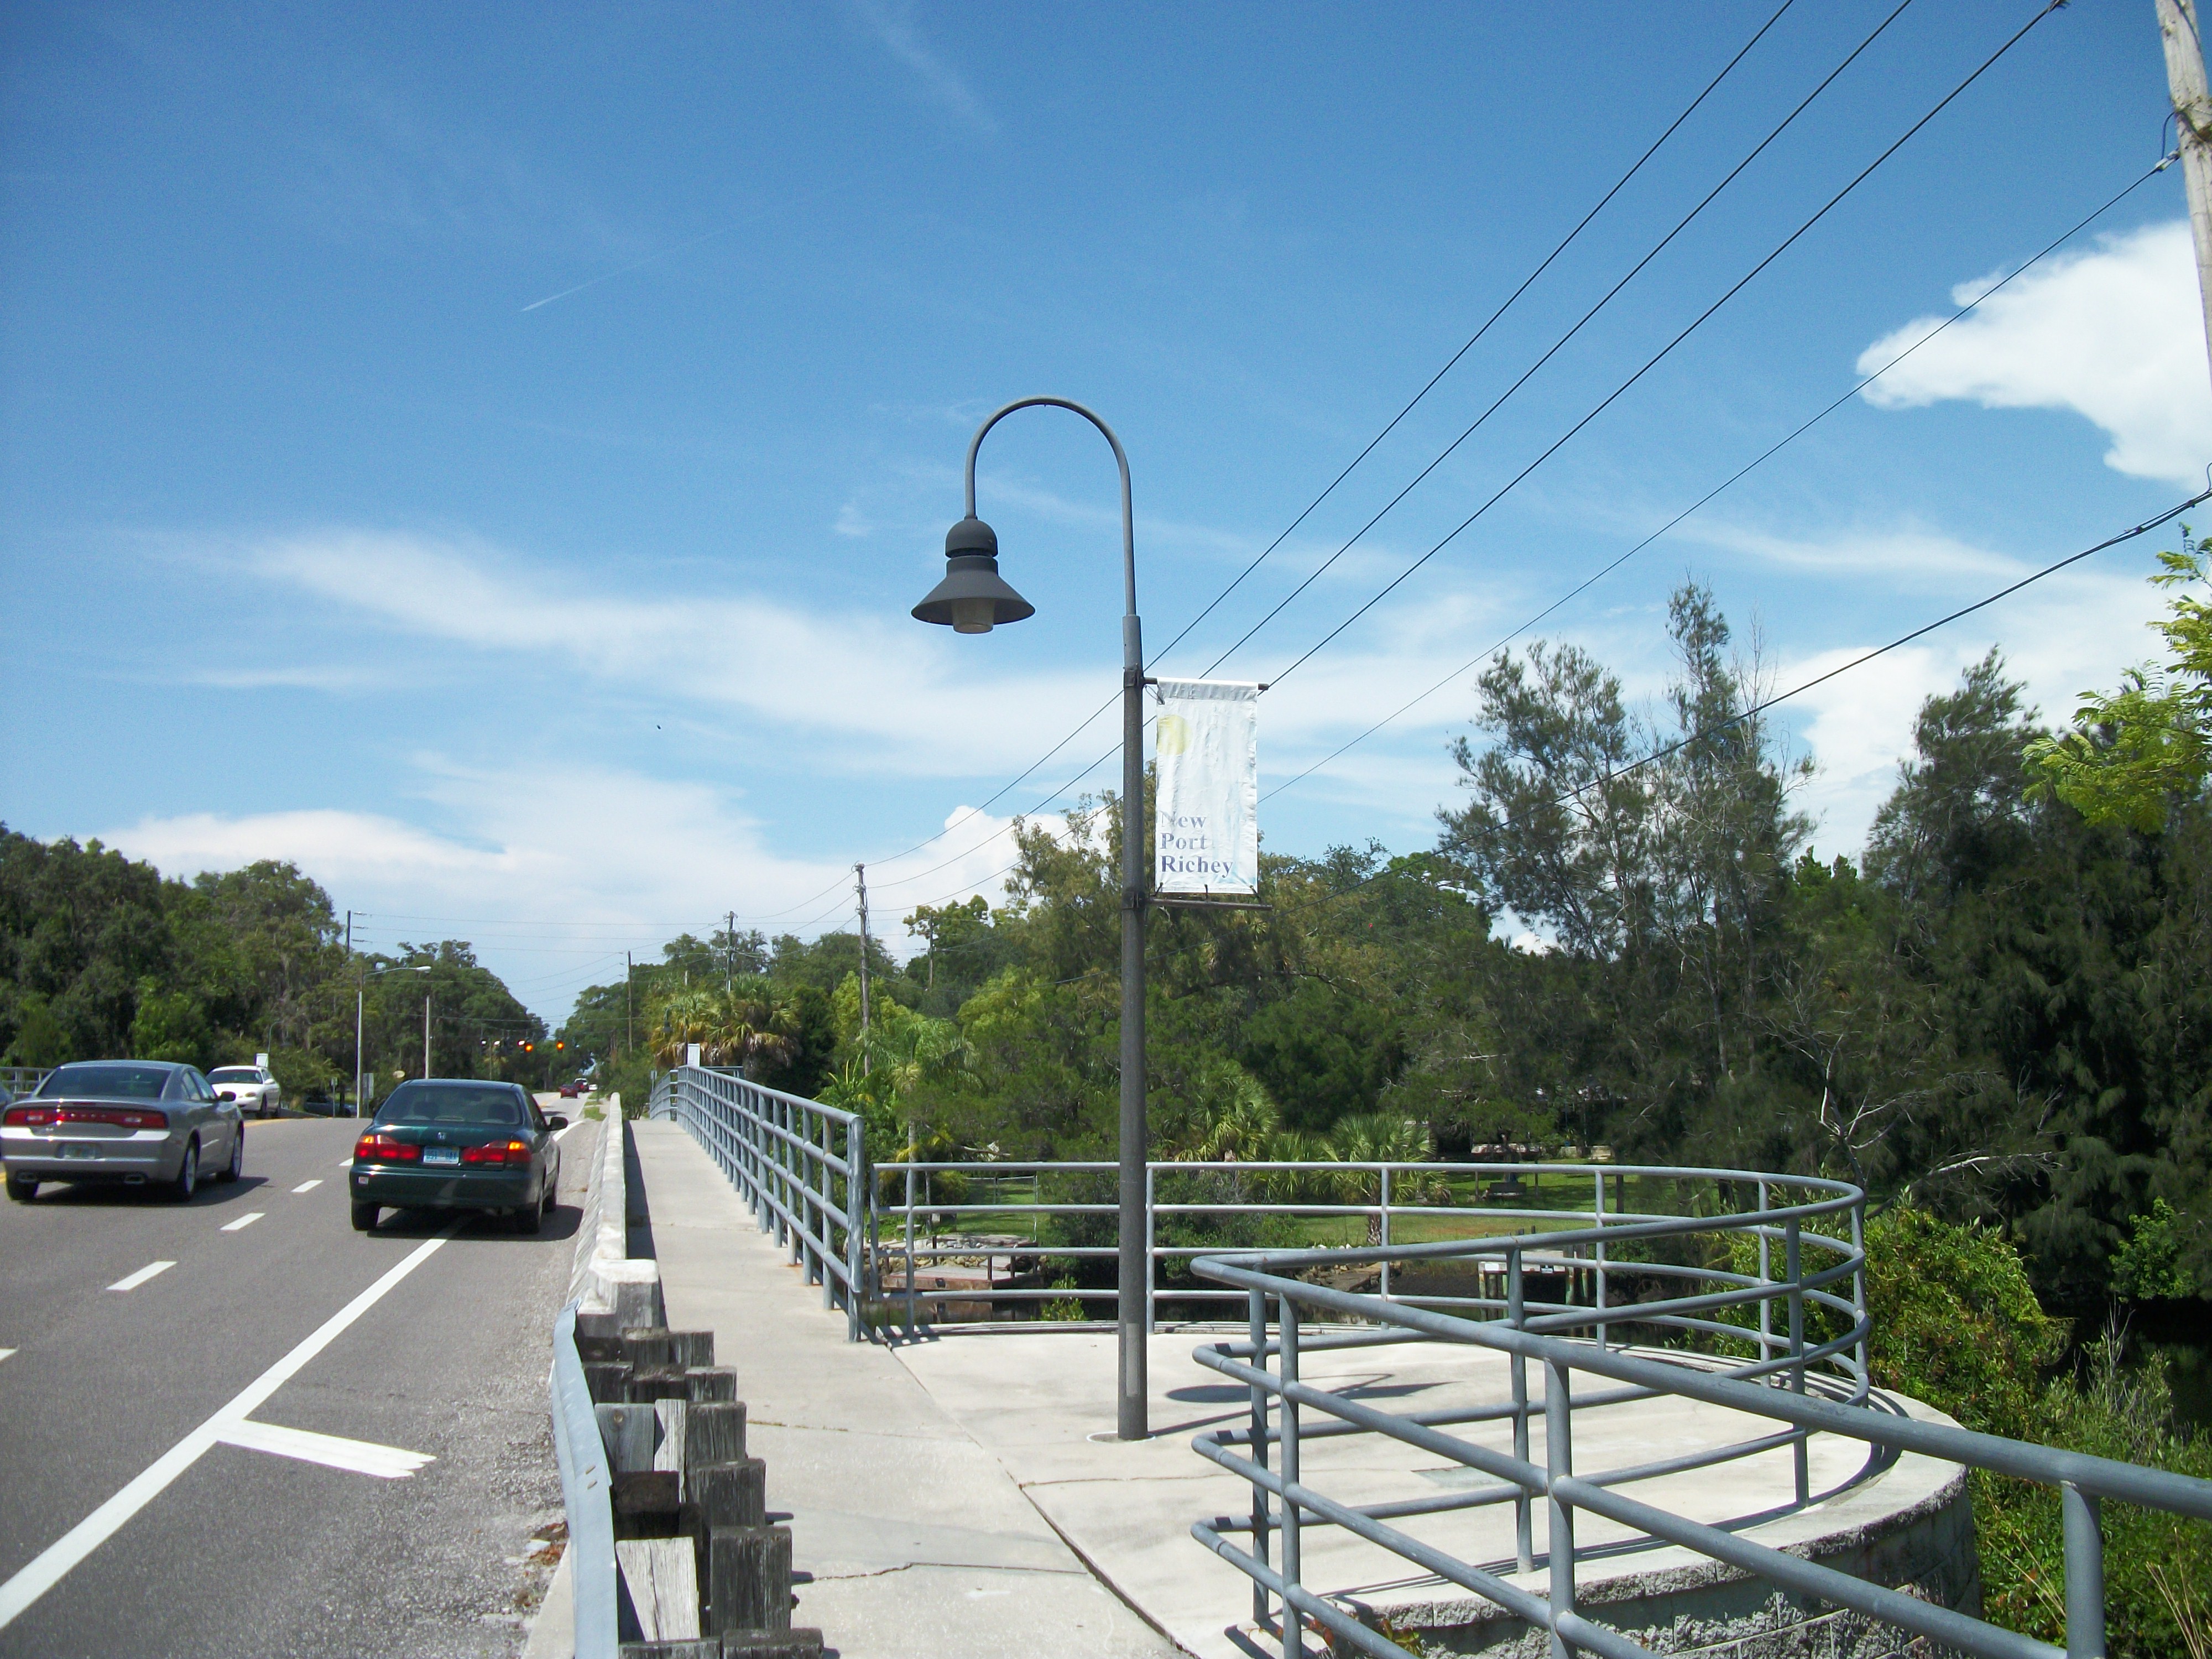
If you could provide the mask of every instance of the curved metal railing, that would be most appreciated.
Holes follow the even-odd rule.
[[[1999,1659],[2104,1654],[2101,1550],[2096,1503],[2107,1497],[2212,1519],[2212,1483],[1911,1419],[1868,1388],[1862,1193],[1840,1182],[1738,1171],[1648,1169],[1620,1173],[1705,1181],[1759,1195],[1735,1213],[1694,1217],[1607,1213],[1589,1227],[1392,1249],[1397,1262],[1497,1262],[1504,1297],[1451,1298],[1449,1308],[1314,1281],[1379,1262],[1378,1248],[1202,1255],[1193,1270],[1245,1298],[1246,1340],[1202,1346],[1194,1358],[1250,1390],[1248,1425],[1197,1436],[1194,1449],[1251,1485],[1251,1514],[1195,1523],[1192,1535],[1252,1580],[1255,1624],[1279,1632],[1285,1654],[1304,1654],[1306,1620],[1324,1626],[1341,1648],[1387,1659],[1404,1650],[1302,1581],[1302,1534],[1337,1527],[1551,1633],[1552,1650],[1638,1659],[1647,1649],[1576,1610],[1574,1516],[1584,1510],[1632,1529],[1626,1550],[1683,1547],[1793,1594],[1843,1606],[1963,1652]],[[1753,1541],[1739,1530],[1827,1499],[1877,1472],[1905,1450],[2063,1486],[2064,1496],[2069,1646],[2064,1650]],[[1303,1380],[1303,1356],[1323,1350],[1418,1342],[1478,1346],[1507,1357],[1510,1399],[1448,1410],[1397,1413]],[[1594,1472],[1574,1468],[1572,1412],[1667,1395],[1723,1407],[1776,1426],[1729,1443]],[[1316,1488],[1301,1467],[1308,1442],[1378,1435],[1491,1477],[1488,1484],[1428,1498],[1380,1504],[1345,1503]],[[1786,1447],[1795,1454],[1794,1502],[1782,1510],[1698,1522],[1635,1499],[1620,1488]],[[1508,1502],[1516,1508],[1516,1583],[1414,1535],[1400,1522],[1448,1510]],[[1541,1262],[1587,1262],[1602,1248],[1620,1276],[1623,1250],[1674,1258],[1632,1265],[1658,1296],[1611,1306],[1530,1298],[1525,1286]],[[1867,1462],[1831,1492],[1810,1491],[1807,1440],[1816,1431],[1864,1443]],[[1510,1455],[1446,1431],[1462,1425],[1510,1421]],[[1544,1421],[1541,1462],[1530,1456],[1530,1418]],[[1545,1549],[1534,1548],[1534,1510],[1546,1510]],[[1612,1384],[1576,1393],[1576,1371]],[[1530,1401],[1528,1367],[1542,1369],[1540,1397]],[[1625,1346],[1615,1334],[1632,1324],[1639,1340]],[[1273,1619],[1271,1595],[1291,1611]],[[1541,1589],[1524,1577],[1541,1566]]]

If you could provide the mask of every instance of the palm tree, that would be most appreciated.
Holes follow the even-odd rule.
[[[1412,1119],[1378,1111],[1339,1120],[1331,1134],[1338,1159],[1346,1165],[1423,1162],[1430,1155],[1426,1127]],[[1336,1177],[1337,1188],[1346,1203],[1373,1205],[1380,1203],[1380,1175],[1374,1170],[1346,1166]],[[1382,1243],[1380,1211],[1368,1216],[1367,1243],[1371,1249]]]

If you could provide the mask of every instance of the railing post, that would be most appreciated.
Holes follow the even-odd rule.
[[[1869,1329],[1867,1312],[1864,1229],[1864,1202],[1863,1194],[1851,1206],[1851,1235],[1856,1264],[1854,1270],[1854,1314],[1860,1333],[1856,1349],[1859,1389],[1863,1391],[1871,1386],[1867,1333]]]
[[[833,1126],[826,1113],[808,1110],[807,1152],[805,1157],[806,1189],[809,1194],[811,1231],[821,1243],[812,1248],[816,1267],[822,1284],[823,1309],[828,1311],[835,1308],[836,1275],[831,1267],[834,1243],[828,1218],[832,1189],[830,1174]]]
[[[2070,1483],[2061,1483],[2065,1578],[2066,1650],[2069,1659],[2106,1659],[2103,1553],[2099,1499]]]
[[[1391,1243],[1391,1167],[1385,1164],[1381,1170],[1379,1189],[1380,1204],[1379,1241],[1385,1253],[1381,1262],[1379,1291],[1385,1301],[1390,1298],[1390,1262],[1388,1251]]]
[[[1286,1392],[1300,1377],[1299,1347],[1300,1310],[1292,1297],[1279,1298],[1279,1374],[1285,1390],[1279,1405],[1281,1468],[1285,1492],[1280,1519],[1282,1535],[1282,1576],[1286,1587],[1300,1587],[1302,1569],[1300,1505],[1289,1491],[1301,1480],[1300,1408]],[[1285,1659],[1305,1659],[1302,1616],[1286,1598],[1282,1611],[1282,1652]]]
[[[1513,1418],[1513,1455],[1524,1463],[1528,1460],[1530,1447],[1527,1364],[1526,1357],[1516,1352],[1510,1358]],[[1516,1571],[1526,1575],[1533,1571],[1533,1501],[1525,1487],[1516,1499]],[[1521,1249],[1516,1246],[1509,1249],[1507,1256],[1507,1317],[1510,1327],[1519,1330],[1524,1325],[1525,1306]]]
[[[1785,1269],[1790,1285],[1789,1302],[1790,1350],[1792,1361],[1790,1390],[1801,1395],[1806,1392],[1804,1359],[1804,1313],[1800,1218],[1793,1214],[1785,1224]],[[1793,1450],[1796,1500],[1801,1506],[1809,1500],[1808,1431],[1801,1427],[1793,1433]]]
[[[913,1340],[916,1333],[916,1310],[915,1254],[915,1209],[916,1196],[916,1173],[912,1154],[915,1149],[914,1137],[910,1131],[906,1154],[903,1242],[905,1269],[905,1325],[908,1340]]]
[[[1599,1316],[1595,1327],[1596,1345],[1601,1353],[1608,1350],[1607,1325],[1603,1316],[1607,1306],[1607,1283],[1606,1248],[1601,1237],[1593,1244],[1595,1309]],[[1595,1227],[1601,1230],[1605,1224],[1606,1209],[1605,1172],[1601,1168],[1595,1171],[1595,1199],[1594,1221]]]
[[[1772,1357],[1771,1300],[1763,1294],[1759,1302],[1759,1340],[1758,1359],[1762,1364]],[[1757,1225],[1759,1255],[1759,1275],[1762,1288],[1771,1282],[1771,1243],[1763,1221]],[[1768,1184],[1762,1179],[1757,1183],[1759,1212],[1763,1216],[1769,1207]]]
[[[1249,1388],[1251,1451],[1255,1466],[1264,1471],[1270,1462],[1267,1445],[1268,1394],[1263,1386],[1255,1382]],[[1266,1370],[1267,1322],[1266,1299],[1261,1290],[1248,1291],[1249,1328],[1253,1364],[1256,1370]],[[1252,1533],[1255,1558],[1263,1567],[1268,1563],[1271,1509],[1266,1488],[1256,1481],[1253,1483]],[[1253,1614],[1255,1625],[1264,1632],[1268,1616],[1268,1595],[1263,1584],[1255,1578],[1253,1584]]]
[[[1144,1203],[1144,1228],[1146,1277],[1143,1290],[1143,1310],[1145,1328],[1148,1336],[1156,1333],[1155,1310],[1155,1285],[1157,1275],[1156,1247],[1156,1173],[1148,1164],[1146,1170]]]
[[[866,1276],[864,1266],[864,1249],[872,1185],[866,1179],[866,1152],[861,1122],[857,1117],[846,1125],[844,1209],[846,1216],[846,1297],[848,1318],[848,1340],[861,1340]]]
[[[1551,1626],[1549,1652],[1553,1659],[1567,1659],[1571,1650],[1556,1628],[1559,1618],[1574,1611],[1575,1579],[1572,1510],[1556,1491],[1556,1482],[1572,1474],[1570,1377],[1568,1368],[1558,1361],[1546,1362],[1546,1392],[1547,1504],[1547,1570]]]

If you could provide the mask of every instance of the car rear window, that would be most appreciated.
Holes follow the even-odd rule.
[[[259,1081],[259,1073],[255,1069],[248,1067],[220,1067],[210,1073],[209,1076],[211,1082],[253,1083]]]
[[[75,1063],[58,1067],[44,1080],[36,1094],[41,1098],[113,1098],[159,1100],[172,1074],[167,1066],[106,1063]]]
[[[400,1085],[377,1111],[375,1121],[385,1123],[463,1123],[514,1127],[525,1121],[520,1104],[514,1088],[505,1085],[417,1082]]]

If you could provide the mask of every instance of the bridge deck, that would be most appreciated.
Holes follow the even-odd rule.
[[[1053,1654],[1114,1659],[1170,1655],[1176,1650],[1097,1580],[990,1452],[933,1398],[890,1349],[847,1343],[845,1317],[822,1311],[819,1288],[805,1286],[690,1135],[671,1121],[633,1123],[638,1170],[633,1214],[647,1210],[671,1325],[714,1331],[718,1360],[738,1369],[750,1450],[767,1460],[769,1509],[789,1515],[799,1584],[795,1622],[819,1626],[844,1659]]]

